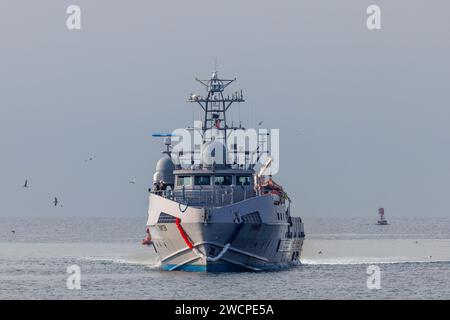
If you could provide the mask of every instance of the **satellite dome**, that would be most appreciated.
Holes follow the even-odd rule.
[[[156,183],[162,180],[163,180],[163,174],[162,176],[161,172],[155,172],[153,176],[153,183]]]
[[[158,182],[162,180],[165,184],[174,184],[174,176],[173,172],[175,168],[173,161],[168,157],[162,157],[157,163],[156,167],[156,171],[153,176],[153,183]]]
[[[175,167],[172,160],[168,157],[164,157],[160,159],[159,159],[156,166],[156,171],[172,171],[176,168]]]

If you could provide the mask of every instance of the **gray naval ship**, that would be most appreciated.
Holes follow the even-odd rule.
[[[220,79],[215,71],[209,80],[198,80],[206,89],[206,95],[191,94],[187,101],[199,105],[203,112],[203,120],[197,122],[197,126],[184,129],[200,136],[200,143],[193,146],[192,151],[187,151],[174,146],[177,134],[153,134],[165,139],[166,150],[162,152],[166,155],[157,162],[152,185],[150,189],[146,244],[153,246],[164,270],[205,271],[219,272],[248,270],[252,271],[282,269],[298,264],[305,236],[303,223],[300,217],[292,217],[290,207],[290,200],[283,188],[272,179],[272,175],[266,174],[272,163],[270,152],[261,147],[269,134],[265,132],[257,134],[257,150],[250,151],[240,148],[235,144],[231,144],[231,149],[226,147],[233,132],[245,130],[241,127],[227,126],[226,113],[234,103],[244,102],[242,91],[225,96],[224,89],[237,79]],[[189,158],[190,162],[180,161],[181,158]],[[217,145],[222,146],[223,150],[218,150]],[[265,162],[260,161],[265,155]]]

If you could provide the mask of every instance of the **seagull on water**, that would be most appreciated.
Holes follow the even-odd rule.
[[[136,177],[134,177],[128,182],[131,184],[135,184],[136,182]]]

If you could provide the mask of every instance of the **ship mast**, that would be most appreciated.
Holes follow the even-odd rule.
[[[223,131],[223,142],[226,147],[227,143],[227,130],[229,129],[233,130],[238,128],[231,128],[227,126],[226,112],[234,102],[244,102],[242,90],[239,92],[235,92],[230,96],[224,96],[224,89],[237,79],[219,79],[217,71],[212,73],[210,80],[201,80],[197,78],[195,80],[204,85],[207,91],[206,97],[192,93],[187,101],[193,103],[198,103],[204,112],[204,119],[202,129],[203,143],[207,142],[205,134],[207,130],[214,129]]]

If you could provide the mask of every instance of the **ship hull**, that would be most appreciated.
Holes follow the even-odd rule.
[[[161,266],[164,270],[207,271],[219,272],[228,271],[248,271],[271,270],[286,268],[298,264],[304,238],[283,238],[285,227],[277,225],[222,223],[203,224],[205,223],[184,224],[182,228],[192,243],[192,249],[184,239],[176,224],[169,224],[158,224],[150,229],[152,233],[164,234],[153,240],[154,247],[161,261]]]
[[[299,218],[283,220],[281,214],[275,215],[272,210],[277,210],[270,197],[257,197],[225,207],[208,210],[201,208],[182,207],[170,200],[155,196],[150,201],[152,210],[150,210],[148,227],[153,239],[153,246],[160,259],[162,269],[169,270],[225,272],[236,271],[249,271],[272,270],[280,269],[298,265],[304,239],[303,226]],[[281,218],[273,221],[273,215]],[[240,212],[238,217],[235,212]]]

